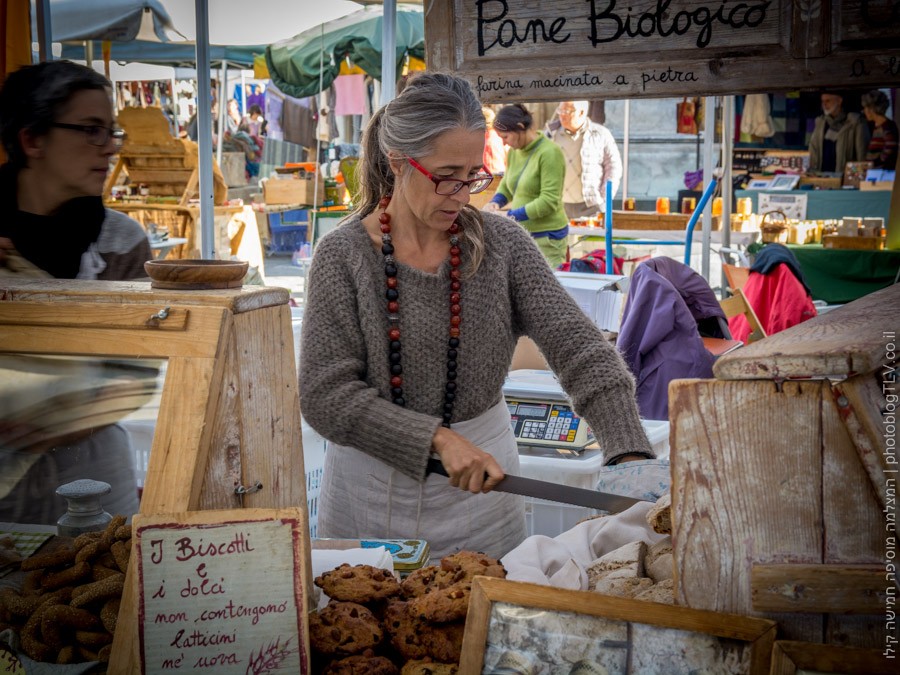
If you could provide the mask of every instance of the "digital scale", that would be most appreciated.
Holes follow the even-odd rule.
[[[511,419],[511,427],[520,446],[539,446],[572,453],[580,453],[589,445],[595,442],[593,432],[585,421],[576,414],[552,371],[523,369],[510,371],[504,384],[503,391]]]

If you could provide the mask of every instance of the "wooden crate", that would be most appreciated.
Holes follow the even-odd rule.
[[[824,235],[822,239],[823,248],[834,249],[867,250],[883,250],[885,243],[884,237],[862,236]]]
[[[289,508],[307,504],[299,404],[288,290],[259,287],[211,291],[167,291],[151,289],[146,282],[123,282],[3,279],[0,290],[0,353],[69,354],[169,360],[140,508],[143,515],[220,509]],[[110,673],[139,673],[135,559],[132,555],[109,666]],[[252,485],[259,480],[263,488],[242,496],[234,492],[237,485]],[[148,321],[163,308],[169,308],[166,320]],[[304,586],[311,588],[312,579],[307,575]]]
[[[897,330],[900,313],[900,287],[895,285],[722,357],[714,367],[717,380],[677,380],[670,385],[673,532],[677,602],[690,607],[765,617],[779,622],[780,634],[789,639],[882,648],[886,633],[885,602],[886,506],[891,500],[886,442],[880,410],[887,405],[877,376],[886,364],[887,339],[882,331]]]

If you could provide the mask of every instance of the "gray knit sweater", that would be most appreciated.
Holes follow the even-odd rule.
[[[405,409],[390,402],[388,325],[382,252],[376,250],[359,218],[352,216],[318,242],[309,273],[309,286],[303,320],[299,381],[302,413],[311,426],[330,441],[362,450],[414,479],[423,479],[432,439],[442,417],[449,321],[448,259],[435,275],[399,263],[398,281]],[[580,415],[590,424],[608,461],[632,451],[653,454],[642,427],[636,405],[634,381],[622,358],[563,288],[526,231],[509,218],[484,213],[485,257],[476,275],[463,279],[460,345],[458,351],[458,389],[451,423],[475,418],[502,399],[502,388],[518,337],[526,334],[536,342]]]

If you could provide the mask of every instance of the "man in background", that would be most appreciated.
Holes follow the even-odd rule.
[[[557,109],[560,125],[548,135],[561,148],[566,160],[566,168],[563,193],[563,201],[566,214],[569,218],[592,217],[605,210],[606,181],[612,181],[612,194],[615,195],[622,176],[622,161],[613,137],[607,128],[590,120],[588,116],[589,101],[563,101]]]
[[[816,118],[809,144],[809,171],[829,173],[834,172],[843,173],[846,163],[852,161],[860,161],[865,159],[869,141],[869,129],[865,119],[858,113],[845,111],[843,106],[844,102],[843,96],[837,92],[824,92],[821,96],[822,115]]]

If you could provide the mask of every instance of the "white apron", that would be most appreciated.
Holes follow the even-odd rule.
[[[324,538],[366,538],[423,539],[429,542],[432,559],[438,559],[460,550],[480,551],[498,559],[522,542],[526,535],[523,497],[495,491],[485,494],[475,494],[450,486],[446,476],[431,474],[421,483],[399,472],[380,461],[351,447],[329,443],[320,494],[317,535]],[[508,408],[502,401],[475,419],[453,424],[452,429],[495,458],[506,473],[519,474],[518,446],[511,430]]]

